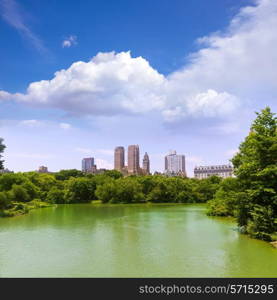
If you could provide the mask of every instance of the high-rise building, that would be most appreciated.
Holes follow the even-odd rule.
[[[147,153],[148,152],[146,152],[143,159],[143,172],[146,174],[150,174],[150,162],[149,157]]]
[[[93,171],[95,167],[94,162],[94,158],[92,157],[88,157],[90,158],[83,158],[82,163],[82,171],[85,172],[91,172]]]
[[[125,152],[124,147],[120,146],[118,147],[116,147],[114,153],[114,169],[120,171],[122,171],[124,167],[125,163]]]
[[[129,145],[128,148],[128,173],[131,174],[138,174],[140,171],[139,154],[139,146],[137,145]]]
[[[185,163],[185,155],[177,155],[176,151],[171,151],[170,154],[166,155],[165,158],[165,173],[169,175],[179,175],[186,176]]]
[[[203,166],[195,167],[194,170],[194,174],[195,178],[202,179],[207,178],[214,175],[217,176],[224,178],[231,177],[233,177],[233,167],[230,165],[213,165],[211,166]]]

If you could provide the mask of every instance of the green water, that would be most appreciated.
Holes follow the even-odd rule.
[[[11,218],[0,219],[0,277],[277,277],[277,251],[270,244],[252,239],[240,234],[235,230],[235,226],[232,222],[205,216],[205,205],[123,205],[115,206],[77,205],[61,205],[56,208],[49,208],[32,211],[29,215]]]

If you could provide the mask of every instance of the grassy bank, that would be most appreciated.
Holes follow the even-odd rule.
[[[37,200],[34,200],[26,203],[18,202],[13,203],[11,207],[9,209],[1,210],[0,213],[0,217],[12,217],[26,214],[31,210],[39,208],[44,208],[49,207],[54,205],[49,203],[48,203]]]

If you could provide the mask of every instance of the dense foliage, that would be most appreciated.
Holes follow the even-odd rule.
[[[85,174],[77,170],[61,170],[60,172],[48,174],[35,172],[17,173],[9,173],[0,175],[0,210],[5,211],[12,210],[16,207],[20,209],[30,203],[68,204],[75,203],[88,203],[95,200],[99,200],[103,203],[142,203],[149,202],[160,203],[164,202],[175,203],[186,203],[205,202],[212,199],[218,187],[220,180],[217,176],[201,181],[194,179],[176,177],[152,176],[135,176],[123,177],[120,172],[113,170],[97,175],[89,174]]]
[[[241,144],[238,152],[232,160],[235,170],[236,178],[232,178],[226,179],[221,182],[213,200],[209,202],[210,208],[210,214],[215,215],[228,216],[228,215],[236,217],[238,224],[242,231],[249,233],[251,236],[265,240],[271,240],[272,235],[277,231],[277,119],[268,107],[260,112],[262,113],[257,113],[257,118],[253,123],[249,134]]]

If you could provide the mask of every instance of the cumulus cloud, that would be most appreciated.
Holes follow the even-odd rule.
[[[151,112],[159,112],[167,122],[174,122],[189,118],[200,117],[212,119],[219,118],[225,118],[234,115],[238,112],[238,108],[264,106],[265,99],[260,96],[268,97],[268,104],[275,103],[273,98],[277,96],[276,78],[277,74],[277,17],[277,0],[259,0],[255,5],[242,8],[225,31],[206,36],[199,39],[200,50],[190,55],[188,64],[175,72],[165,76],[150,66],[149,62],[141,57],[132,57],[130,52],[111,53],[99,53],[88,62],[79,61],[72,64],[69,68],[56,72],[51,80],[44,80],[31,83],[24,94],[20,93],[11,95],[4,91],[0,92],[0,98],[12,98],[23,103],[44,107],[50,107],[60,109],[74,115],[112,116],[120,114],[143,114]]]
[[[0,90],[0,101],[2,101],[10,99],[12,96],[11,94],[5,91]]]
[[[68,48],[72,46],[77,44],[77,37],[73,35],[70,35],[70,36],[63,40],[62,45],[63,48]]]
[[[62,109],[73,114],[86,115],[90,114],[95,115],[110,115],[127,112],[136,113],[144,112],[156,108],[162,107],[163,103],[161,93],[164,77],[155,70],[151,68],[148,62],[144,59],[140,57],[132,58],[129,52],[124,52],[116,54],[113,52],[109,53],[100,53],[87,63],[79,61],[73,64],[66,70],[62,70],[55,73],[55,77],[51,80],[45,80],[31,83],[28,88],[26,94],[17,94],[13,96],[19,101],[44,106],[49,106]]]
[[[277,94],[276,76],[277,60],[277,33],[275,29],[277,26],[277,1],[271,0],[259,0],[256,6],[248,6],[241,9],[239,13],[235,16],[227,30],[201,38],[198,42],[202,48],[197,52],[190,55],[190,64],[184,68],[170,75],[169,79],[173,86],[177,88],[179,95],[188,94],[201,88],[205,90],[212,89],[220,93],[226,92],[232,95],[239,95],[242,100],[247,100],[251,102],[260,100],[259,95],[264,92]]]
[[[235,110],[239,105],[239,100],[235,95],[231,95],[226,92],[219,93],[209,88],[206,92],[196,94],[188,97],[184,95],[183,100],[172,108],[165,109],[162,113],[166,121],[175,121],[183,118],[187,116],[192,116],[196,117],[200,116],[209,117],[215,117],[221,115],[227,115]]]

